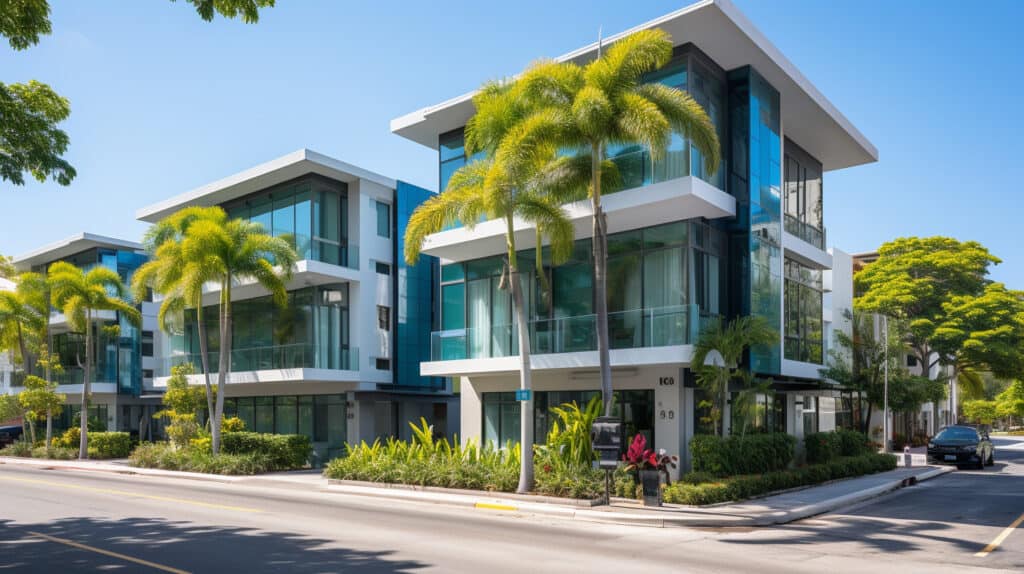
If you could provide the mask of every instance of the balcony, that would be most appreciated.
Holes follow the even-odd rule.
[[[700,313],[697,305],[684,305],[609,313],[609,337],[611,350],[689,345],[695,342],[701,330],[718,317]],[[431,361],[443,361],[505,357],[518,355],[518,335],[515,325],[499,325],[484,329],[472,328],[434,332],[431,336]],[[592,315],[531,321],[528,325],[532,354],[550,354],[597,351],[597,315]]]
[[[344,349],[337,346],[313,344],[292,344],[238,349],[233,350],[230,355],[232,373],[256,371],[304,369],[338,370],[355,371],[359,369],[359,353],[357,348]],[[171,373],[171,367],[186,363],[192,363],[197,374],[202,374],[201,354],[193,353],[160,358],[157,362],[156,377],[168,377]],[[217,373],[219,369],[219,352],[215,351],[207,354],[211,373]]]
[[[820,250],[825,250],[827,236],[824,228],[820,229],[809,224],[801,221],[797,218],[789,214],[785,214],[785,231],[790,234],[810,244]]]

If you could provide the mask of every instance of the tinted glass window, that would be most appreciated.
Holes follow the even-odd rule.
[[[974,429],[962,427],[951,427],[942,430],[935,438],[935,440],[962,440],[979,441],[978,433]]]

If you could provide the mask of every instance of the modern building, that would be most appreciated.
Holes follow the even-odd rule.
[[[162,424],[152,416],[160,407],[161,393],[153,388],[154,341],[158,335],[155,316],[156,308],[152,303],[143,302],[137,304],[143,316],[141,328],[135,327],[116,311],[100,311],[93,326],[94,350],[89,416],[99,428],[130,432],[145,439],[161,436]],[[46,274],[51,264],[60,261],[68,262],[86,271],[97,266],[104,266],[118,273],[123,283],[128,284],[134,271],[148,259],[141,245],[135,242],[87,233],[81,233],[14,258],[14,266],[20,272],[31,271]],[[79,362],[85,360],[85,335],[72,330],[66,317],[58,310],[53,310],[50,317],[51,351],[58,355],[64,371],[55,375],[53,380],[58,383],[57,391],[67,395],[67,406],[55,422],[55,428],[61,429],[76,425],[80,413],[84,371]],[[15,370],[10,385],[11,392],[19,392],[24,383],[24,372]],[[118,326],[116,334],[104,328]]]
[[[608,299],[613,385],[619,410],[629,434],[644,433],[659,448],[686,456],[686,445],[694,434],[710,431],[690,363],[697,334],[710,320],[746,315],[762,317],[777,329],[780,343],[752,349],[747,363],[756,374],[771,379],[774,393],[763,396],[755,427],[796,434],[853,425],[857,400],[820,378],[833,330],[848,329],[841,312],[852,307],[852,265],[848,254],[826,248],[824,173],[878,161],[878,152],[862,133],[728,0],[704,0],[603,40],[605,47],[639,29],[662,28],[676,43],[672,62],[648,79],[686,90],[703,106],[718,129],[724,161],[715,173],[705,171],[700,153],[684,138],[675,135],[666,158],[654,163],[642,146],[616,146],[606,150],[626,179],[626,189],[603,198],[609,229]],[[454,377],[460,379],[462,437],[501,442],[519,437],[518,360],[509,293],[498,288],[506,226],[500,221],[484,221],[472,228],[458,227],[428,236],[423,252],[440,258],[440,322],[431,337],[430,358],[420,365],[424,377]],[[548,407],[570,400],[585,401],[598,393],[589,201],[564,206],[577,229],[577,250],[570,263],[529,270],[528,302],[537,436],[542,441],[549,424]],[[462,130],[474,112],[471,92],[392,120],[392,132],[438,151],[439,187],[442,193],[451,174],[466,162]],[[594,43],[557,58],[582,65],[595,58],[600,46]],[[532,252],[536,235],[526,223],[515,223],[518,246]],[[542,270],[551,280],[550,302],[538,296],[536,275]],[[725,431],[734,424],[727,406]]]
[[[321,459],[339,454],[345,442],[411,434],[407,423],[426,418],[440,435],[455,432],[459,421],[458,406],[446,377],[420,374],[419,363],[429,360],[430,331],[434,320],[439,264],[435,257],[425,257],[412,267],[402,259],[405,224],[412,211],[433,192],[303,149],[140,210],[137,215],[141,221],[155,222],[187,206],[221,206],[232,216],[260,223],[276,236],[288,239],[300,256],[288,285],[289,305],[278,309],[263,288],[255,282],[242,282],[232,287],[233,324],[231,370],[226,387],[226,413],[241,417],[251,431],[309,434]],[[200,369],[199,341],[193,314],[185,314],[184,333],[162,339],[154,385],[164,388],[172,365],[188,361]],[[210,285],[203,299],[210,325],[216,325],[219,287]],[[210,329],[211,370],[217,368],[218,335]],[[192,383],[201,384],[202,375],[192,375]]]

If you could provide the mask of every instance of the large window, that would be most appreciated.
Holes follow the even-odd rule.
[[[324,443],[328,458],[341,454],[346,440],[347,419],[345,397],[341,395],[288,395],[284,396],[225,398],[225,417],[236,416],[244,422],[246,429],[279,434],[301,434],[307,436],[315,443]]]
[[[785,286],[785,358],[792,360],[823,364],[822,274],[820,270],[812,269],[790,259],[786,259],[785,268],[786,273]]]
[[[785,142],[785,165],[784,204],[787,231],[822,249],[824,248],[822,164],[788,138]]]
[[[350,265],[347,238],[347,187],[345,183],[316,176],[309,176],[262,191],[225,205],[226,210],[231,218],[242,218],[260,224],[266,231],[289,241],[302,259],[311,259],[333,264],[346,266]],[[352,266],[356,263],[353,256]]]
[[[376,213],[376,218],[377,236],[385,238],[390,238],[391,234],[391,223],[390,210],[391,206],[389,204],[374,200],[374,202]]]
[[[786,395],[782,393],[765,394],[761,393],[742,393],[732,392],[731,397],[731,426],[730,433],[734,435],[752,432],[786,433]]]

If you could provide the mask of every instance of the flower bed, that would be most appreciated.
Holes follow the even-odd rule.
[[[776,471],[757,475],[743,475],[721,478],[702,472],[689,473],[664,490],[663,494],[665,502],[692,505],[705,505],[746,499],[775,491],[817,484],[831,480],[858,476],[891,470],[896,467],[897,458],[890,454],[867,453],[854,456],[836,458],[826,463],[810,465],[791,470]]]

